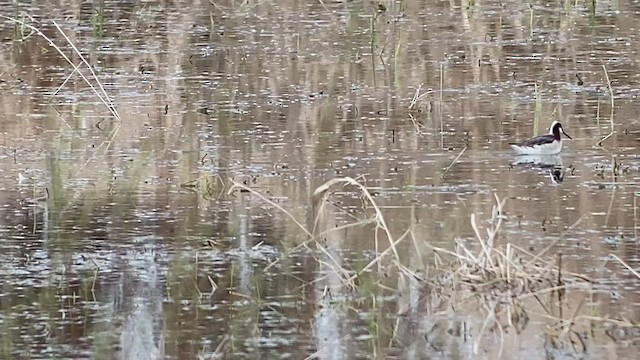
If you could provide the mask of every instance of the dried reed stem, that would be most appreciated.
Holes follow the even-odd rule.
[[[0,15],[0,18],[2,18],[19,24],[30,29],[48,42],[50,46],[54,48],[73,68],[73,72],[77,72],[94,93],[109,110],[113,117],[120,121],[121,119],[115,107],[95,73],[92,67],[77,48],[66,35],[55,21],[52,21],[56,28],[72,48],[76,54],[88,68],[93,78],[101,92],[98,91],[85,75],[81,73],[77,65],[74,64],[70,59],[52,40],[36,27],[21,20],[10,17],[4,15]]]
[[[608,74],[606,67],[603,60],[602,65],[602,66],[605,76],[607,82],[607,86],[609,91],[610,100],[611,102],[610,107],[611,105],[610,121],[611,129],[610,133],[598,141],[597,146],[601,146],[603,142],[613,135],[614,133],[614,126],[615,128],[614,119],[614,95],[612,90],[611,81]]]
[[[448,172],[458,160],[466,150],[468,148],[466,147],[465,146],[453,161],[445,170],[442,175],[443,180],[445,176]]]

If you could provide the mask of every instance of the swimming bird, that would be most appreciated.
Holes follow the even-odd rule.
[[[564,134],[567,138],[572,139],[563,129],[562,125],[558,121],[554,121],[551,125],[549,134],[533,137],[521,143],[510,143],[510,145],[515,152],[520,155],[551,155],[560,153],[562,149],[562,142],[561,135]]]

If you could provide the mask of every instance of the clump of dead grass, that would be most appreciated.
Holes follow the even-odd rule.
[[[499,233],[506,217],[503,210],[505,200],[500,200],[497,194],[494,194],[496,200],[487,228],[481,229],[477,222],[475,214],[471,215],[471,224],[476,235],[475,242],[457,241],[453,251],[446,251],[442,249],[436,249],[436,254],[445,256],[437,256],[436,262],[444,273],[443,281],[448,281],[457,287],[465,287],[477,292],[487,289],[495,290],[495,294],[508,290],[518,290],[519,294],[509,293],[510,296],[531,293],[558,291],[576,286],[581,287],[587,286],[594,281],[583,275],[571,273],[561,269],[561,260],[545,258],[544,254],[548,252],[548,247],[539,253],[535,254],[509,243],[502,245],[500,241]]]
[[[470,241],[457,240],[453,250],[434,248],[434,266],[425,282],[430,294],[427,301],[434,314],[450,319],[454,317],[464,323],[464,328],[475,333],[469,336],[474,340],[470,350],[477,355],[482,346],[486,352],[491,341],[486,341],[487,334],[491,334],[499,340],[499,348],[495,348],[498,358],[502,356],[505,337],[522,334],[533,317],[549,322],[545,334],[545,347],[582,354],[587,351],[588,341],[586,334],[594,329],[594,322],[603,325],[605,332],[612,327],[634,328],[638,326],[626,320],[612,319],[608,316],[598,317],[585,310],[585,305],[593,295],[595,281],[588,276],[563,269],[563,259],[560,253],[554,254],[550,251],[562,237],[564,233],[542,250],[535,254],[510,243],[501,244],[500,231],[506,219],[504,208],[505,201],[494,195],[496,202],[484,229],[478,224],[475,214],[471,216],[471,223],[476,237]],[[612,254],[607,261],[616,261],[631,270],[620,258]],[[566,231],[570,231],[583,221],[584,215]]]

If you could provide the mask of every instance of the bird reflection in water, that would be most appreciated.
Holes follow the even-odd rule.
[[[567,169],[564,167],[561,155],[556,154],[554,155],[521,155],[516,157],[514,162],[511,163],[512,166],[519,166],[534,169],[541,169],[547,171],[552,184],[562,184]]]

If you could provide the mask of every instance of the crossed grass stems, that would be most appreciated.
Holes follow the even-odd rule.
[[[111,115],[116,121],[116,125],[108,135],[105,141],[96,149],[95,153],[106,146],[108,147],[119,131],[122,120],[115,106],[95,72],[93,68],[79,50],[68,37],[61,28],[56,21],[52,22],[59,34],[65,39],[66,43],[80,60],[78,64],[74,63],[66,53],[50,38],[37,27],[30,23],[37,23],[34,18],[28,15],[24,15],[21,19],[0,15],[0,19],[5,19],[21,27],[19,33],[23,42],[28,39],[34,34],[39,36],[48,42],[49,46],[56,50],[59,55],[74,69],[65,79],[55,92],[51,96],[51,100],[60,91],[75,74],[78,74],[83,81],[89,86],[92,91],[106,107]],[[54,106],[53,107],[68,128],[75,132],[75,129],[65,120]],[[83,64],[90,73],[87,77],[82,71]],[[25,29],[29,29],[29,33],[26,33]],[[100,129],[99,124],[95,125]],[[91,157],[87,162],[91,161]]]
[[[495,201],[484,235],[474,213],[470,217],[475,236],[473,245],[459,239],[452,250],[421,243],[433,251],[433,260],[424,272],[405,266],[397,246],[409,237],[419,255],[421,251],[412,226],[399,237],[393,237],[381,210],[366,187],[355,179],[344,177],[329,180],[314,191],[313,200],[314,220],[311,231],[286,209],[252,188],[230,179],[229,195],[238,189],[255,195],[290,218],[306,235],[307,239],[267,266],[265,270],[302,249],[310,250],[315,254],[323,254],[324,260],[315,255],[316,262],[326,264],[341,280],[347,289],[357,289],[357,279],[375,267],[381,272],[384,265],[396,267],[398,276],[406,280],[417,280],[423,287],[432,289],[431,301],[437,300],[436,314],[443,314],[455,309],[478,313],[478,303],[484,312],[484,320],[473,346],[474,352],[478,352],[483,336],[490,332],[499,332],[501,355],[506,327],[512,327],[519,333],[524,329],[531,314],[556,321],[557,325],[551,329],[549,343],[559,348],[567,341],[576,350],[583,352],[587,349],[586,339],[574,327],[581,322],[604,322],[611,327],[636,327],[629,320],[583,315],[581,311],[595,284],[593,280],[584,275],[563,271],[561,253],[554,259],[547,254],[564,235],[579,225],[586,216],[582,216],[566,231],[539,253],[535,254],[509,243],[502,245],[499,240],[500,229],[507,218],[503,210],[506,201],[494,193]],[[36,22],[28,15],[20,19],[0,15],[0,17],[21,27],[23,41],[35,34],[45,39],[74,69],[56,91],[54,95],[77,73],[106,107],[117,124],[97,150],[109,145],[120,128],[121,118],[92,67],[54,20],[53,24],[81,62],[76,64],[47,36],[38,28],[27,21]],[[374,236],[376,257],[356,273],[343,268],[321,241],[328,233],[366,224],[375,224]],[[356,186],[365,204],[369,203],[374,212],[373,217],[327,229],[317,229],[318,222],[330,202],[332,188]],[[567,291],[582,291],[582,299],[567,318],[563,316],[562,303]],[[602,270],[609,261],[619,262],[639,279],[640,274],[612,253],[602,265]],[[544,311],[535,313],[526,301],[534,298]],[[557,299],[558,313],[541,298],[545,296]],[[382,230],[388,244],[384,251],[379,234]],[[421,97],[418,91],[411,102],[410,110]],[[86,77],[80,69],[84,64],[91,75]],[[30,29],[30,34],[24,35],[24,29]],[[63,119],[66,125],[73,130],[69,123]]]

